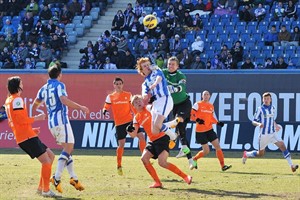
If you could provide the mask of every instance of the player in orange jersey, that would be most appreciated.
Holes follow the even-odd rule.
[[[21,95],[23,88],[23,84],[21,78],[17,76],[8,78],[8,82],[7,86],[9,95],[5,103],[5,107],[8,119],[8,123],[12,130],[15,136],[16,141],[20,148],[28,154],[32,159],[37,158],[42,164],[40,181],[37,192],[43,196],[48,197],[57,197],[58,195],[51,191],[49,186],[49,182],[51,174],[51,169],[54,158],[55,157],[53,153],[46,145],[42,143],[38,137],[38,135],[40,132],[40,128],[32,128],[32,122],[46,119],[45,118],[45,114],[40,114],[33,117],[29,117],[28,115],[26,106]]]
[[[224,165],[224,156],[221,148],[219,142],[217,135],[214,131],[212,125],[216,124],[222,127],[224,126],[224,122],[219,122],[214,116],[214,106],[209,102],[210,98],[210,94],[207,90],[202,93],[202,101],[197,102],[193,105],[191,113],[191,120],[196,122],[196,143],[201,144],[203,150],[198,152],[193,158],[194,164],[191,169],[195,168],[194,166],[197,166],[197,160],[207,155],[210,151],[208,144],[209,141],[216,150],[216,155],[219,160],[223,172],[227,170],[227,169],[231,168],[231,165]]]
[[[133,118],[133,110],[131,104],[131,93],[123,90],[124,82],[120,77],[116,77],[113,82],[113,84],[115,91],[107,96],[105,102],[103,110],[104,116],[110,108],[112,109],[115,125],[116,132],[116,136],[118,143],[117,152],[116,150],[117,158],[117,170],[119,175],[123,175],[122,164],[122,159],[126,138],[127,133],[125,128],[132,122]],[[141,153],[145,149],[146,143],[143,133],[139,132],[137,136],[139,139],[139,146]]]
[[[162,167],[171,171],[181,177],[187,184],[191,184],[192,180],[192,177],[186,174],[178,168],[178,167],[171,163],[167,162],[167,159],[169,155],[169,136],[162,132],[157,134],[153,134],[151,128],[151,121],[152,117],[150,111],[145,107],[143,99],[141,95],[134,95],[132,99],[132,104],[137,112],[135,115],[133,122],[133,125],[129,125],[126,130],[132,137],[136,137],[138,128],[141,126],[143,127],[150,140],[147,145],[142,155],[141,159],[146,169],[155,182],[148,187],[153,188],[161,188],[162,184],[155,170],[151,164],[150,161],[151,158],[158,159],[158,164]]]

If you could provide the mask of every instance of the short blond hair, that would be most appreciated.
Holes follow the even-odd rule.
[[[142,99],[142,96],[137,94],[133,96],[132,95],[131,102],[132,106],[133,104],[133,102],[138,99]]]
[[[142,72],[142,66],[140,65],[146,62],[150,62],[151,63],[149,58],[145,57],[143,57],[141,58],[137,61],[136,68],[139,74],[141,74],[142,76],[146,75]]]

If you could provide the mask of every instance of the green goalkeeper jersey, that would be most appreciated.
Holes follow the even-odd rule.
[[[176,72],[172,73],[169,72],[168,69],[163,69],[163,72],[167,80],[168,84],[181,89],[177,92],[171,93],[173,100],[175,105],[183,102],[190,97],[188,95],[186,92],[186,77],[181,71],[177,70]]]

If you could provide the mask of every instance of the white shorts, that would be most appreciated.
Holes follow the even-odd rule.
[[[75,143],[74,136],[70,123],[67,123],[69,124],[54,127],[50,129],[50,131],[56,140],[57,144],[66,143],[70,143],[74,144]]]
[[[173,100],[171,96],[163,96],[154,101],[152,106],[151,113],[151,114],[153,113],[155,115],[163,115],[166,119],[171,111],[172,111],[173,107]]]
[[[274,132],[275,133],[267,134],[260,134],[259,139],[259,150],[264,150],[267,146],[268,144],[273,143],[274,145],[274,143],[282,141],[282,139],[278,137],[278,133]]]

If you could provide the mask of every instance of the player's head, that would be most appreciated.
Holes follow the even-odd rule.
[[[168,63],[167,68],[168,66],[168,71],[172,73],[176,71],[179,67],[179,61],[177,57],[173,56],[168,59]]]
[[[141,76],[146,76],[150,74],[151,73],[151,69],[150,68],[151,64],[150,59],[146,57],[141,57],[143,58],[140,58],[137,62],[136,68],[139,74],[143,75]]]
[[[55,64],[48,69],[48,74],[51,79],[57,79],[61,74],[61,67],[59,63],[57,63]]]
[[[131,100],[131,103],[136,110],[139,110],[143,108],[144,106],[144,104],[143,99],[141,95],[134,95]]]
[[[23,86],[21,78],[19,76],[16,76],[8,78],[7,87],[10,94],[15,94],[23,90]]]
[[[209,92],[209,91],[206,90],[202,92],[202,100],[206,102],[208,102],[210,100],[210,96],[211,96]]]
[[[262,95],[263,99],[263,104],[268,105],[270,105],[272,100],[271,93],[270,92],[266,92]]]
[[[113,82],[115,90],[117,91],[121,91],[123,88],[123,83],[124,83],[122,78],[118,77],[116,77]]]

